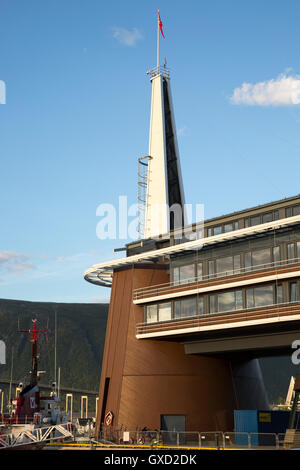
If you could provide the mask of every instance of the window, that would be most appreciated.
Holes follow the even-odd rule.
[[[272,222],[273,218],[273,216],[272,212],[268,212],[270,213],[263,214],[262,219],[262,223],[265,223]]]
[[[261,223],[261,218],[258,214],[258,216],[252,216],[250,219],[250,225],[253,226],[257,225]]]
[[[280,254],[280,246],[276,246],[272,248],[273,262],[276,263],[280,262],[281,257]]]
[[[241,264],[241,259],[240,255],[236,255],[233,257],[233,261],[234,273],[238,273],[240,272]]]
[[[262,249],[253,251],[252,254],[252,266],[262,265],[270,263],[271,259],[271,255],[269,247],[265,249]]]
[[[204,314],[204,298],[201,296],[199,296],[198,299],[198,314]]]
[[[240,255],[237,255],[233,256],[223,257],[216,260],[216,273],[221,273],[225,276],[226,275],[231,275],[231,274],[240,272],[240,265],[241,267],[240,259]]]
[[[234,230],[233,228],[233,224],[231,223],[226,223],[228,224],[224,224],[224,232],[226,233]]]
[[[238,291],[231,291],[225,292],[218,294],[218,312],[223,312],[236,310],[241,309],[243,308],[242,293],[241,289]]]
[[[290,302],[295,302],[299,300],[299,291],[297,282],[291,282],[289,286],[289,298]]]
[[[195,265],[193,264],[189,264],[187,265],[179,266],[173,268],[173,281],[174,283],[183,284],[193,280],[195,277]]]
[[[285,214],[287,218],[292,216],[292,209],[293,208],[289,207],[285,209]]]
[[[157,310],[157,305],[150,305],[146,306],[146,322],[149,323],[157,322],[158,321]]]
[[[274,303],[274,286],[272,285],[264,285],[266,286],[262,286],[246,289],[246,304],[247,308],[251,308],[256,307],[271,305]]]
[[[263,265],[268,264],[271,262],[271,252],[270,248],[264,248],[266,249],[254,250],[255,251],[245,253],[245,259],[244,257],[245,263],[245,268],[251,268],[251,267]]]
[[[287,257],[289,260],[293,260],[295,257],[295,247],[294,243],[291,243],[287,244]]]
[[[215,262],[213,260],[209,260],[208,263],[208,273],[209,277],[213,277],[215,273]]]
[[[197,266],[197,278],[198,280],[202,280],[203,278],[203,263],[201,262],[202,263],[198,263]]]
[[[258,225],[263,223],[267,223],[279,219],[279,213],[278,209],[273,211],[262,214],[257,215],[245,218],[244,220],[244,224],[245,228],[252,226]]]
[[[209,298],[209,302],[210,306],[209,304],[210,313],[215,313],[216,311],[216,297],[215,295],[211,295]]]
[[[196,301],[196,297],[190,297],[185,299],[179,300],[174,302],[174,314],[175,318],[182,318],[191,316],[195,316],[197,314]]]
[[[233,272],[233,257],[231,256],[228,257],[220,258],[216,260],[216,272],[218,273],[222,273],[225,275],[232,274]]]
[[[213,227],[209,227],[207,230],[207,236],[209,237],[214,235],[218,235],[222,233],[226,233],[234,230],[238,230],[239,226],[238,221],[233,221],[235,222],[228,222],[218,226]]]
[[[158,305],[158,317],[160,322],[162,321],[166,321],[171,320],[172,316],[172,307],[171,302],[166,302]]]
[[[214,226],[213,233],[214,235],[218,235],[222,233],[222,226],[216,226],[215,228]]]
[[[285,210],[286,217],[297,216],[295,215],[300,215],[300,205],[298,205],[291,207],[287,207]]]
[[[283,293],[283,286],[281,285],[277,285],[276,290],[276,303],[279,304],[284,302]]]

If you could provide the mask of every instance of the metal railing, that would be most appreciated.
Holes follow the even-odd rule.
[[[208,282],[224,278],[242,275],[245,275],[267,270],[295,266],[300,264],[300,258],[298,257],[287,260],[282,260],[249,267],[242,267],[235,269],[219,272],[217,273],[204,275],[200,277],[197,276],[181,280],[172,281],[147,287],[138,288],[133,291],[133,300],[135,301],[144,299],[148,297],[152,297],[166,294],[176,289],[176,292],[185,291],[187,286],[191,285],[195,288],[199,287],[206,282]]]
[[[119,430],[109,428],[102,430],[98,440],[104,442],[108,445],[128,445],[146,447],[168,447],[210,449],[208,448],[219,449],[275,449],[292,448],[293,444],[286,445],[285,440],[285,433],[259,433],[213,431],[205,432],[192,431],[188,432],[151,430],[144,431],[138,430],[135,431]]]
[[[12,432],[7,432],[3,429],[0,428],[0,449],[16,448],[25,446],[36,445],[41,445],[51,441],[69,439],[73,438],[72,427],[71,423],[70,422],[57,425],[25,429],[15,434],[11,431]]]
[[[156,66],[146,72],[147,75],[150,75],[151,78],[153,78],[158,75],[161,75],[166,78],[170,78],[170,70],[168,69],[164,66]]]

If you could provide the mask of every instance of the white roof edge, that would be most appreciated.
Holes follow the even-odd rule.
[[[244,237],[245,236],[265,232],[269,230],[288,226],[300,222],[300,215],[299,215],[270,222],[225,233],[209,237],[204,237],[200,239],[190,241],[175,245],[130,256],[96,264],[84,272],[84,277],[96,271],[117,268],[135,263],[149,260],[161,256],[165,256],[190,250],[203,248],[202,247],[225,241]]]

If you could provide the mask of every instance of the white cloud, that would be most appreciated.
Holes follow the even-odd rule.
[[[11,251],[0,251],[0,268],[5,271],[20,274],[29,269],[35,269],[35,267],[32,263],[28,262],[29,257],[23,253],[19,253]]]
[[[231,103],[238,105],[240,104],[262,106],[287,106],[298,105],[300,102],[300,75],[295,75],[293,76],[285,74],[280,74],[277,78],[253,84],[244,82],[240,87],[234,89],[232,96],[230,98]]]
[[[132,47],[136,45],[137,41],[143,39],[143,37],[139,30],[137,28],[133,28],[131,31],[126,29],[122,27],[113,27],[113,37],[118,40],[121,44]]]

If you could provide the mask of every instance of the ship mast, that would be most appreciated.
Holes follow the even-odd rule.
[[[48,332],[47,328],[46,330],[37,330],[36,327],[36,321],[38,320],[34,319],[36,320],[32,320],[33,324],[33,328],[31,329],[26,330],[18,329],[19,332],[23,332],[30,333],[31,335],[30,341],[32,342],[32,351],[31,368],[30,375],[31,373],[30,382],[30,386],[32,387],[36,386],[39,379],[38,378],[38,366],[39,362],[38,345],[38,333],[46,333]]]

